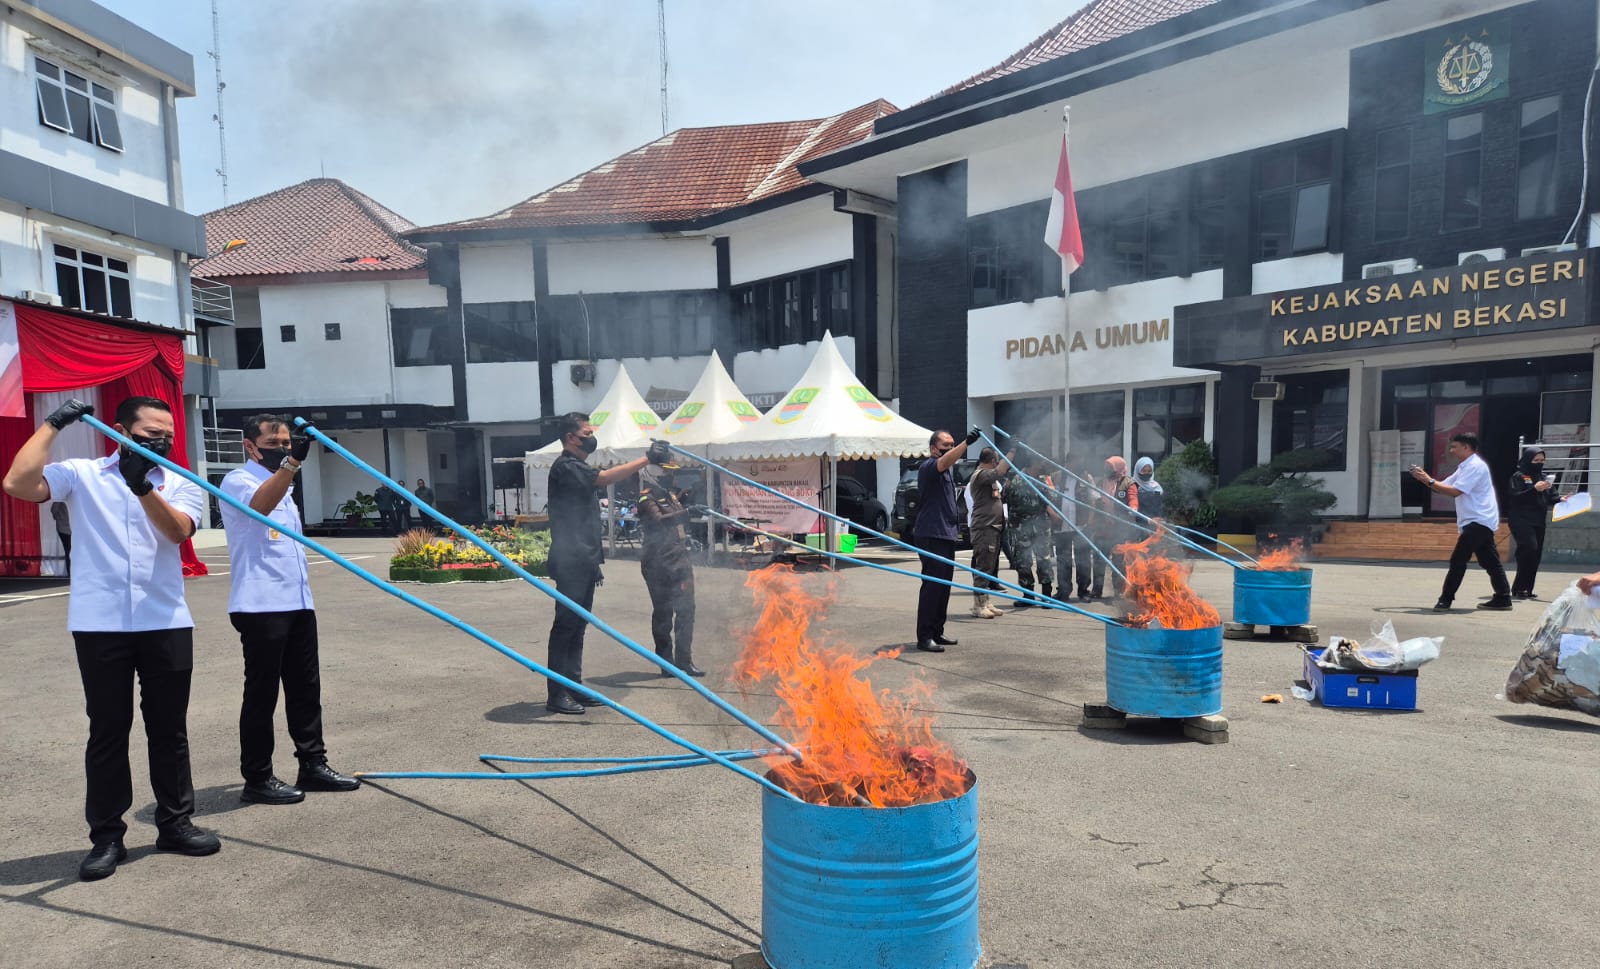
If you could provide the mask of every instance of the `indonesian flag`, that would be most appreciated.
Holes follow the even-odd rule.
[[[0,417],[25,418],[26,414],[19,341],[13,304],[0,300]]]
[[[1046,245],[1058,252],[1062,260],[1064,272],[1069,275],[1083,265],[1084,251],[1070,173],[1067,139],[1064,134],[1051,200],[1044,241]]]

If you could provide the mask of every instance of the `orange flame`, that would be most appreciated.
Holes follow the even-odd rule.
[[[1257,561],[1256,569],[1262,571],[1287,571],[1298,570],[1304,555],[1304,544],[1302,539],[1296,538],[1287,544],[1275,548],[1259,557]]]
[[[1154,553],[1154,547],[1163,536],[1163,531],[1159,529],[1143,542],[1118,545],[1115,550],[1124,557],[1123,569],[1127,578],[1126,597],[1131,604],[1127,625],[1142,628],[1158,622],[1162,628],[1188,630],[1220,625],[1219,612],[1195,592],[1187,582],[1193,567]]]
[[[735,679],[747,687],[770,680],[781,703],[775,722],[805,754],[801,761],[775,757],[771,762],[775,781],[809,803],[836,806],[898,807],[950,799],[964,794],[968,787],[966,763],[932,733],[932,718],[916,712],[914,704],[929,697],[932,688],[919,679],[901,693],[875,689],[861,673],[878,658],[897,658],[898,650],[863,658],[817,641],[810,632],[811,621],[824,615],[832,597],[808,594],[789,567],[774,565],[751,574],[747,581],[760,614],[735,665]]]

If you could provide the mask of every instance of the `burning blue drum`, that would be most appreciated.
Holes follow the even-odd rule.
[[[1312,570],[1308,568],[1279,571],[1237,568],[1234,572],[1234,591],[1233,620],[1240,624],[1270,626],[1296,626],[1310,624]]]
[[[1187,630],[1106,626],[1106,687],[1109,706],[1131,715],[1168,718],[1186,718],[1221,713],[1222,627],[1218,626]]]
[[[979,959],[976,777],[970,773],[967,793],[951,800],[902,808],[838,807],[802,803],[763,790],[763,851],[762,954],[772,969],[972,969]]]

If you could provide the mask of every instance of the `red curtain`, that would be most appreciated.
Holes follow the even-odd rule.
[[[114,423],[114,407],[130,395],[153,396],[171,405],[175,426],[175,441],[169,458],[182,467],[190,468],[182,394],[185,352],[179,335],[129,329],[20,304],[15,306],[25,393],[62,391],[89,386],[101,386],[102,405],[108,412],[96,415],[109,424]],[[6,497],[0,503],[0,560],[11,559],[17,575],[16,559],[30,557],[36,561],[40,553],[37,506]],[[0,452],[8,466],[17,449],[36,428],[38,418],[31,414],[28,420],[0,419]],[[197,559],[190,541],[181,546],[185,575],[206,575],[206,566]],[[116,445],[107,439],[108,455]]]

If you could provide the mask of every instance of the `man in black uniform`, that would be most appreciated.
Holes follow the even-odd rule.
[[[674,494],[664,481],[658,480],[647,482],[638,503],[642,534],[641,570],[652,601],[652,632],[657,655],[691,676],[700,677],[706,674],[694,665],[692,655],[695,608],[694,572],[684,532],[684,521],[689,513],[682,503],[688,492]]]
[[[646,457],[602,470],[588,466],[587,459],[598,446],[588,416],[574,411],[559,418],[558,431],[564,449],[548,473],[548,503],[552,540],[549,556],[550,573],[557,589],[586,610],[592,609],[595,589],[602,579],[601,566],[604,561],[598,489],[629,478],[649,464],[664,464],[670,452],[665,442],[654,441]],[[575,612],[558,603],[549,637],[547,666],[576,683],[582,681],[582,652],[586,621]],[[580,697],[551,680],[548,684],[547,710],[555,713],[577,715],[585,713]]]

